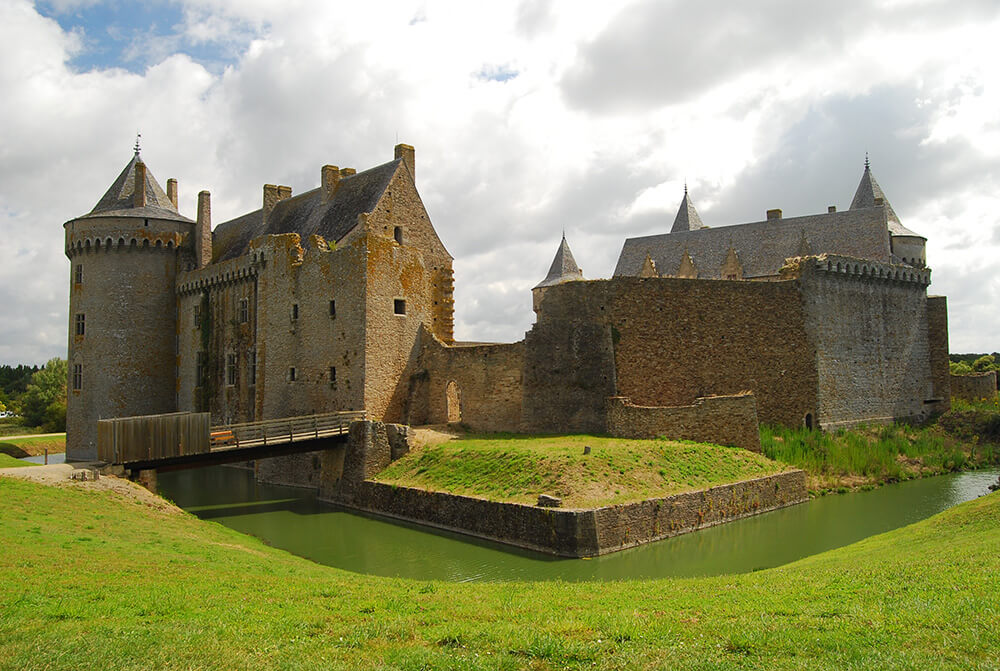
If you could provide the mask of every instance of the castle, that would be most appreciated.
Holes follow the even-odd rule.
[[[219,424],[346,410],[362,410],[372,419],[413,424],[459,421],[478,431],[645,433],[753,445],[758,421],[829,429],[863,422],[924,417],[949,406],[947,311],[944,297],[929,297],[923,238],[902,226],[867,165],[853,202],[847,211],[783,219],[779,210],[769,211],[766,221],[707,229],[686,192],[670,233],[626,240],[612,279],[585,281],[564,237],[547,276],[532,292],[537,321],[521,342],[501,344],[461,343],[453,341],[453,260],[437,235],[417,191],[414,148],[400,144],[390,162],[359,172],[326,164],[320,169],[319,187],[295,197],[286,186],[264,185],[261,208],[212,228],[209,192],[201,191],[194,221],[178,213],[176,180],[163,191],[137,152],[92,211],[65,224],[66,253],[71,262],[67,458],[95,458],[98,418],[207,410]]]

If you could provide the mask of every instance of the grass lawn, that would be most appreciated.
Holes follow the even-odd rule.
[[[0,436],[0,454],[6,454],[18,458],[29,456],[42,456],[47,448],[49,454],[65,453],[65,433],[58,436],[33,437],[14,439],[5,439]]]
[[[79,486],[55,488],[0,477],[0,669],[352,669],[837,669],[997,669],[1000,657],[1000,495],[995,494],[962,505],[923,522],[779,568],[742,575],[611,583],[527,583],[459,584],[370,577],[313,564],[221,526],[112,493]]]
[[[28,463],[4,453],[0,452],[0,468],[7,468],[31,466],[35,464]]]
[[[375,478],[381,482],[473,496],[495,500],[534,504],[541,493],[560,496],[565,507],[591,507],[658,497],[781,472],[790,467],[747,450],[714,445],[662,440],[636,440],[582,435],[540,436],[499,434],[475,436],[419,448],[393,463]],[[591,446],[591,454],[584,455],[584,446]]]

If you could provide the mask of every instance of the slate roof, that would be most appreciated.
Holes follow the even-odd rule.
[[[866,160],[864,172],[850,207],[851,210],[865,208],[875,207],[875,199],[880,198],[886,210],[888,227],[892,235],[901,236],[924,237],[906,228],[900,223],[899,219],[871,171],[869,162]]]
[[[157,182],[147,166],[145,176],[146,206],[138,208],[134,206],[135,175],[136,165],[142,161],[137,151],[132,158],[91,212],[78,218],[109,217],[122,217],[153,218],[195,223],[190,219],[181,215]]]
[[[661,276],[676,275],[686,249],[702,278],[718,277],[731,247],[737,253],[742,266],[744,278],[776,276],[787,258],[798,256],[805,239],[812,254],[834,254],[890,262],[889,232],[884,208],[872,207],[839,212],[756,222],[738,225],[684,231],[626,239],[614,272],[614,276],[638,276],[647,255],[651,256]]]
[[[561,242],[547,275],[534,289],[552,286],[569,281],[584,279],[582,271],[578,266],[573,256],[564,234]]]
[[[397,159],[356,174],[342,177],[332,200],[324,204],[322,188],[318,188],[278,202],[265,222],[261,208],[221,224],[213,230],[213,262],[229,260],[243,255],[254,238],[271,234],[296,233],[300,235],[302,244],[308,247],[310,236],[319,235],[329,241],[339,241],[357,225],[358,214],[373,212],[403,159]]]
[[[699,230],[706,227],[703,223],[688,195],[687,187],[685,185],[684,195],[671,229],[672,232],[691,230]]]

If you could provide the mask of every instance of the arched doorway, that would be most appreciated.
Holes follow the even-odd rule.
[[[813,417],[811,413],[806,413],[804,420],[804,425],[807,430],[813,430]]]
[[[448,383],[446,390],[446,397],[447,419],[447,423],[457,423],[461,421],[461,400],[460,391],[456,382],[453,380]]]

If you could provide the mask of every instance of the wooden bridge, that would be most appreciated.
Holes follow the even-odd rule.
[[[352,411],[293,417],[211,427],[209,413],[178,413],[100,420],[98,424],[98,459],[132,471],[154,470],[161,471],[178,470],[251,460],[324,449],[347,440],[350,423],[364,419],[364,411]]]

